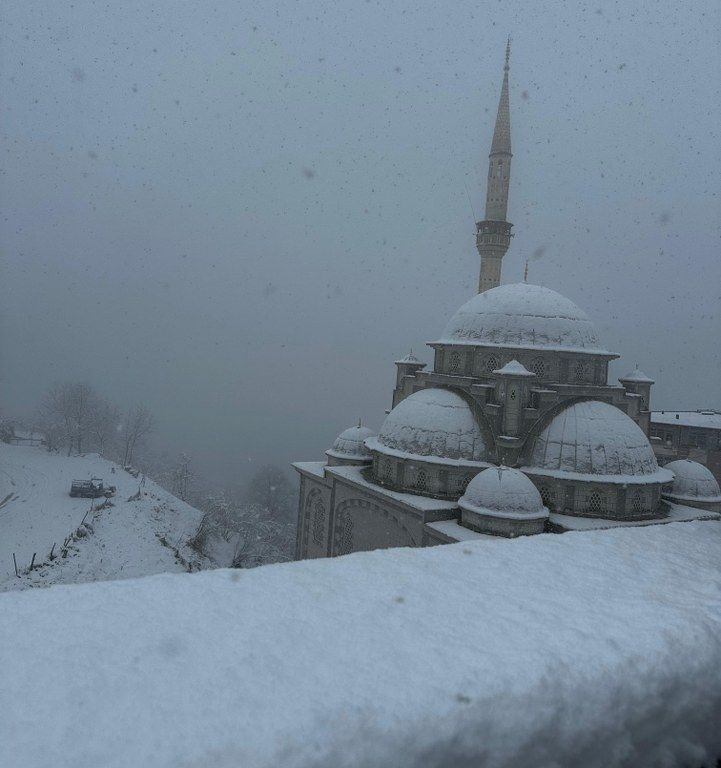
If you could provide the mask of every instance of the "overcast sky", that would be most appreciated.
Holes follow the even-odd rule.
[[[622,355],[613,377],[637,364],[656,380],[652,405],[671,408],[721,407],[721,92],[721,6],[717,0],[689,2],[379,2],[34,2],[5,0],[2,13],[2,264],[0,270],[0,384],[4,412],[30,415],[50,382],[85,379],[121,405],[144,400],[157,415],[159,440],[173,451],[188,450],[201,468],[230,481],[258,463],[320,458],[338,432],[359,418],[377,430],[390,403],[397,359],[410,349],[430,362],[425,342],[438,337],[451,313],[475,292],[479,267],[473,220],[483,212],[487,159],[500,86],[506,35],[512,35],[510,86],[513,158],[509,213],[516,234],[503,265],[503,282],[520,280],[526,258],[542,249],[530,266],[529,280],[558,290],[586,309],[606,346]]]

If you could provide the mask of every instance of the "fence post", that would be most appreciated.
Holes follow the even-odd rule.
[[[13,557],[15,573],[16,577],[20,578],[19,577],[15,553],[13,551]]]
[[[29,567],[29,571],[33,569],[36,555],[36,553],[33,553],[33,554],[30,566]]]

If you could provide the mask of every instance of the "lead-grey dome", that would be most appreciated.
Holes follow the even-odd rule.
[[[502,466],[489,468],[481,472],[472,479],[458,503],[461,509],[485,516],[515,519],[536,519],[548,517],[548,511],[544,506],[539,492],[529,478],[519,470]]]
[[[673,473],[673,482],[671,490],[667,495],[672,498],[683,501],[721,502],[721,490],[715,477],[708,468],[695,461],[680,459],[666,464],[664,468]]]
[[[369,428],[358,425],[349,428],[340,433],[334,442],[332,447],[325,454],[337,458],[371,459],[370,451],[365,447],[365,440],[374,436],[374,433]]]
[[[445,328],[439,343],[491,345],[506,347],[561,349],[585,352],[607,353],[600,345],[594,326],[588,317],[576,304],[553,290],[539,286],[520,283],[499,286],[475,296],[458,309]]]
[[[474,462],[483,461],[486,455],[486,444],[481,428],[468,403],[459,395],[449,389],[427,388],[410,395],[402,401],[388,414],[377,437],[365,441],[368,447],[384,453],[392,452],[427,457],[434,457]]]
[[[659,468],[651,446],[645,434],[632,419],[615,406],[599,401],[586,401],[573,404],[556,415],[535,440],[530,451],[528,463],[529,470],[539,470],[545,474],[560,474],[603,476],[614,478],[619,481],[642,478],[644,482],[669,482],[672,478],[671,472]]]

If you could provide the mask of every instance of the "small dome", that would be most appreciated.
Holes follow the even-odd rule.
[[[481,472],[472,479],[459,502],[461,509],[481,515],[517,519],[536,519],[548,517],[548,510],[544,507],[540,494],[529,478],[519,470],[501,466],[489,468]]]
[[[708,468],[697,462],[689,460],[681,459],[666,464],[664,468],[672,472],[674,477],[671,491],[667,495],[680,500],[693,500],[715,502],[721,502],[721,490],[715,477]]]
[[[618,479],[642,476],[645,482],[668,482],[671,478],[671,473],[659,468],[651,446],[645,434],[632,419],[615,406],[599,401],[587,401],[573,404],[555,416],[536,439],[531,450],[528,465],[529,470],[536,468],[551,473],[577,474],[600,476],[613,476]]]
[[[335,440],[331,449],[325,454],[338,458],[370,459],[371,455],[365,445],[365,440],[374,436],[374,432],[366,427],[358,425],[349,428],[343,431]]]
[[[440,343],[463,343],[507,347],[563,349],[585,352],[607,353],[601,347],[594,327],[587,315],[571,301],[553,290],[539,286],[519,283],[499,286],[475,296],[463,305],[450,320],[441,337]]]
[[[624,376],[620,377],[619,380],[621,382],[627,382],[646,383],[651,384],[655,383],[654,380],[649,377],[644,373],[637,367],[635,369]]]
[[[386,417],[377,439],[367,440],[366,445],[383,453],[391,451],[406,454],[476,462],[485,460],[486,445],[480,426],[467,402],[453,391],[446,389],[427,388],[411,394],[399,403]]]

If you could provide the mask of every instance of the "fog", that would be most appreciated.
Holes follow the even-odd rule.
[[[474,222],[483,212],[487,160],[501,81],[506,36],[512,36],[510,81],[513,159],[509,211],[515,235],[503,266],[503,282],[519,281],[530,256],[529,279],[569,296],[591,316],[605,345],[622,356],[612,369],[614,378],[637,364],[655,380],[653,407],[721,407],[720,110],[721,9],[717,2],[620,3],[371,2],[144,2],[4,3],[2,54],[2,265],[0,271],[1,402],[3,412],[31,418],[46,388],[55,380],[86,380],[121,405],[144,401],[157,417],[156,441],[171,451],[187,450],[206,474],[231,482],[259,463],[318,459],[339,431],[358,420],[378,429],[391,400],[396,360],[410,349],[430,363],[426,342],[438,337],[451,313],[475,292],[479,268]]]

